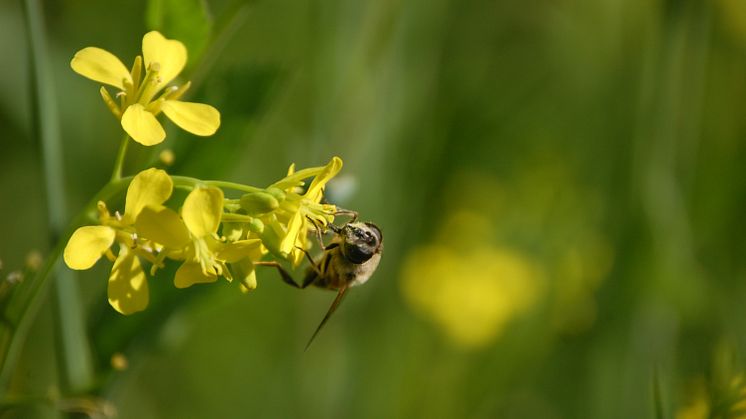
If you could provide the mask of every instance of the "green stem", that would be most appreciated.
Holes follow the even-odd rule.
[[[174,186],[178,188],[188,188],[193,189],[199,184],[203,183],[201,180],[194,178],[186,176],[171,176],[172,181],[174,182]]]
[[[257,192],[262,191],[265,189],[231,182],[212,180],[202,180],[195,178],[184,176],[171,176],[175,186],[178,187],[182,187],[187,186],[193,188],[200,184],[222,188],[242,191],[247,192]]]
[[[55,93],[55,89],[46,41],[43,12],[40,0],[25,0],[24,7],[32,73],[31,80],[34,94],[32,98],[32,113],[35,124],[35,132],[41,144],[45,178],[50,239],[51,243],[57,243],[54,253],[59,253],[61,245],[58,241],[67,220],[66,197],[59,118]],[[59,263],[49,263],[45,268],[45,277],[56,270],[57,278],[55,289],[56,313],[55,317],[60,359],[62,386],[65,391],[75,392],[89,387],[93,380],[93,369],[90,350],[85,332],[85,322],[76,279],[73,272],[59,270]]]
[[[666,419],[666,414],[665,416],[662,398],[661,386],[659,374],[657,365],[653,370],[652,382],[653,388],[653,399],[655,418],[658,419]]]
[[[117,181],[121,179],[124,160],[129,142],[129,135],[125,133],[120,143],[113,170],[111,178],[111,182]]]
[[[208,180],[202,182],[210,186],[220,187],[221,188],[237,190],[247,192],[257,192],[264,191],[264,189],[246,185],[231,182]]]
[[[42,267],[35,276],[24,282],[20,286],[17,298],[14,296],[3,314],[7,322],[14,326],[9,339],[5,340],[0,348],[0,395],[7,387],[14,371],[30,328],[42,302],[46,285],[49,281],[50,274],[58,263],[68,239],[76,228],[92,217],[90,213],[95,213],[98,200],[106,201],[122,192],[129,184],[132,178],[127,177],[115,182],[110,182],[101,189],[75,218],[70,227],[47,257]]]

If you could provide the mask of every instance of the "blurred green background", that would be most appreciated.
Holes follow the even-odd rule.
[[[386,249],[380,268],[366,287],[356,288],[307,352],[302,349],[333,298],[333,293],[312,289],[300,292],[283,284],[272,269],[259,272],[259,288],[247,296],[225,282],[176,291],[166,275],[151,280],[152,301],[147,311],[123,318],[108,306],[105,296],[108,261],[77,277],[98,380],[92,393],[112,403],[122,418],[293,417],[312,418],[683,418],[693,383],[741,374],[746,350],[746,170],[746,2],[739,0],[381,1],[129,1],[56,0],[43,2],[49,54],[61,125],[67,212],[74,215],[108,179],[121,134],[117,123],[100,100],[96,84],[73,73],[68,62],[81,47],[96,46],[112,51],[128,65],[140,49],[141,35],[154,28],[190,47],[190,65],[181,78],[195,82],[190,99],[215,105],[222,113],[222,126],[214,138],[196,138],[167,123],[168,139],[158,150],[132,146],[125,170],[129,174],[157,161],[158,151],[169,147],[176,156],[168,172],[265,186],[284,175],[291,161],[302,167],[321,165],[337,154],[346,162],[341,177],[327,189],[330,201],[357,211],[383,228]],[[31,73],[21,1],[0,2],[0,255],[3,277],[22,266],[29,251],[50,249],[43,165],[31,115]],[[60,379],[55,306],[47,299],[37,316],[7,396],[56,394]],[[56,417],[53,406],[32,403],[0,412],[0,417]],[[117,372],[109,366],[113,355],[126,357],[128,368]]]

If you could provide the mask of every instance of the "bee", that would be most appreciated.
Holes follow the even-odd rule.
[[[337,295],[324,317],[311,337],[305,348],[307,350],[317,335],[338,307],[349,288],[361,285],[368,281],[378,266],[381,258],[383,247],[383,237],[380,228],[371,222],[357,222],[357,213],[344,210],[337,214],[352,215],[352,219],[341,227],[329,224],[328,228],[335,234],[329,245],[324,245],[321,228],[317,227],[317,238],[323,250],[322,254],[316,262],[305,249],[301,249],[305,254],[310,264],[306,271],[302,284],[298,285],[289,273],[280,265],[276,262],[259,262],[258,264],[268,266],[275,266],[278,270],[283,281],[296,288],[303,289],[311,285],[324,289],[337,290]]]

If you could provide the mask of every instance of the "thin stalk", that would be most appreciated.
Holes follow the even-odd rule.
[[[46,44],[43,11],[39,0],[25,0],[24,7],[33,89],[33,111],[36,134],[41,144],[46,188],[50,243],[59,245],[59,237],[65,226],[67,218],[61,139],[55,91],[51,67],[48,62],[49,55]],[[57,263],[52,263],[47,266],[48,271],[58,274],[55,290],[57,333],[61,359],[63,388],[68,391],[79,391],[89,387],[93,381],[93,368],[85,331],[84,313],[82,312],[76,278],[73,272],[68,270],[60,271]]]
[[[259,192],[265,189],[232,182],[212,180],[202,180],[195,178],[184,176],[171,176],[175,186],[178,187],[182,187],[187,186],[193,188],[200,184],[222,188],[248,192]]]
[[[663,403],[662,397],[661,384],[657,365],[653,370],[652,382],[653,388],[653,403],[654,407],[655,419],[666,419]]]
[[[247,192],[259,192],[264,191],[264,189],[242,184],[230,182],[222,181],[208,180],[202,182],[208,185],[212,186],[229,189],[237,190]]]
[[[122,178],[122,173],[124,161],[129,142],[129,136],[126,132],[120,143],[114,166],[112,173],[111,180],[113,182],[117,181]]]

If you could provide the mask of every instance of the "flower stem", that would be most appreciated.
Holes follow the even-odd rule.
[[[262,191],[265,189],[237,183],[223,181],[209,180],[202,180],[195,178],[184,176],[171,176],[172,179],[176,187],[188,186],[193,188],[200,184],[222,188],[248,192],[257,192]]]
[[[259,192],[265,189],[242,184],[222,181],[209,180],[202,182],[208,185],[222,188],[229,189],[237,190],[247,192]]]
[[[96,194],[76,217],[66,232],[62,235],[54,248],[47,257],[43,265],[36,275],[20,284],[17,293],[0,314],[11,327],[11,332],[8,338],[0,341],[0,395],[4,392],[11,378],[34,318],[44,300],[45,289],[53,269],[57,266],[65,246],[74,229],[90,218],[90,214],[95,213],[98,200],[106,201],[119,194],[128,186],[133,177],[125,177],[116,182],[110,182],[106,185]]]
[[[129,135],[125,133],[120,143],[119,149],[116,158],[111,178],[111,182],[117,181],[121,179],[124,160],[129,142]]]

